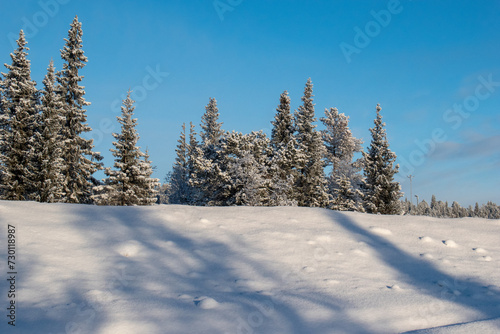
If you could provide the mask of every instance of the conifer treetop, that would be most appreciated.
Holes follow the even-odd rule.
[[[202,131],[200,134],[204,146],[212,146],[218,144],[223,134],[221,127],[223,123],[218,121],[219,115],[219,111],[217,106],[217,102],[215,98],[210,98],[208,105],[205,108],[206,112],[202,117],[202,123],[201,125]]]

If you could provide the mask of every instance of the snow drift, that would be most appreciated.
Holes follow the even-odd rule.
[[[17,254],[16,329],[18,333],[103,333],[405,333],[495,333],[500,331],[500,221],[477,219],[437,219],[424,217],[388,216],[335,212],[322,209],[283,207],[197,207],[164,205],[148,207],[102,207],[79,205],[0,201],[0,244],[2,248],[2,309],[6,315],[7,267],[7,225],[15,225]],[[11,331],[4,314],[0,327],[3,334]]]

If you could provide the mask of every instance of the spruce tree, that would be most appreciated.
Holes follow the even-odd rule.
[[[290,140],[294,139],[294,130],[293,116],[290,110],[290,98],[287,91],[284,91],[280,96],[280,103],[276,110],[274,121],[271,122],[273,126],[272,130],[271,139],[271,144],[275,151],[276,151],[282,146],[287,144]]]
[[[353,210],[362,211],[362,194],[360,190],[361,180],[359,173],[361,170],[361,163],[359,160],[353,161],[354,154],[362,151],[362,140],[353,137],[348,125],[349,119],[345,114],[339,113],[337,108],[332,108],[329,110],[325,108],[325,117],[320,119],[326,128],[322,133],[324,143],[326,150],[326,160],[331,169],[328,179],[328,192],[333,198],[331,205],[332,209],[341,210]]]
[[[5,169],[4,160],[8,145],[9,124],[9,116],[7,108],[4,105],[4,83],[2,79],[2,75],[0,73],[0,185],[4,183],[3,179],[4,177]],[[0,187],[0,199],[3,198],[3,194],[4,190],[3,187]]]
[[[139,162],[139,169],[141,173],[139,179],[139,187],[141,195],[140,198],[141,198],[140,205],[151,205],[157,203],[159,198],[159,192],[160,186],[159,179],[151,177],[153,173],[154,167],[151,165],[152,163],[149,158],[149,151],[146,147],[146,150],[143,155],[143,157]]]
[[[190,179],[190,185],[196,189],[196,194],[195,203],[199,205],[225,205],[229,192],[228,186],[229,178],[227,167],[223,162],[224,157],[221,147],[221,141],[223,134],[222,123],[218,121],[219,115],[217,106],[217,102],[214,98],[210,98],[208,105],[206,106],[201,125],[202,130],[200,134],[201,142],[193,155],[193,172]]]
[[[117,117],[118,121],[121,125],[121,133],[112,133],[115,140],[113,144],[115,148],[110,150],[115,158],[114,169],[106,168],[105,173],[108,177],[105,181],[105,185],[96,187],[96,194],[93,199],[99,204],[124,206],[141,205],[151,204],[156,201],[156,194],[155,189],[157,185],[157,179],[151,179],[152,170],[146,154],[142,153],[140,149],[137,145],[139,136],[135,128],[137,124],[137,119],[133,118],[134,106],[134,102],[130,96],[131,92],[129,91],[121,109],[123,115]]]
[[[270,186],[270,205],[282,206],[283,205],[296,205],[294,186],[295,182],[298,178],[298,174],[297,167],[305,164],[303,151],[298,148],[298,144],[294,134],[295,130],[293,116],[290,110],[290,98],[285,90],[280,96],[280,103],[276,111],[274,119],[271,123],[273,125],[270,144],[273,151],[269,169],[271,179]]]
[[[394,164],[396,159],[396,154],[389,149],[389,143],[386,136],[385,123],[382,122],[382,117],[380,113],[382,109],[378,103],[376,110],[377,114],[374,123],[374,127],[370,129],[372,139],[367,153],[363,151],[365,180],[364,183],[364,197],[366,209],[368,213],[393,214],[401,214],[401,205],[399,200],[402,195],[400,184],[394,180],[394,175],[398,172],[399,166]]]
[[[268,137],[261,131],[248,134],[242,134],[234,131],[225,135],[222,142],[222,147],[224,159],[224,163],[228,168],[229,179],[228,195],[226,205],[246,205],[257,206],[268,205],[269,201],[269,175],[269,158],[271,154]]]
[[[40,164],[41,168],[40,181],[40,202],[59,202],[63,196],[63,185],[64,177],[62,173],[62,169],[64,165],[62,154],[63,150],[61,136],[62,125],[65,120],[63,113],[64,105],[57,91],[58,87],[55,86],[55,72],[52,59],[43,82],[44,87],[41,99],[42,104],[40,142]]]
[[[58,72],[57,79],[60,86],[60,94],[64,104],[63,113],[66,120],[61,132],[64,150],[62,155],[64,162],[62,170],[64,176],[63,189],[64,194],[63,201],[70,203],[89,203],[92,189],[96,182],[92,175],[102,166],[96,162],[103,158],[97,153],[93,152],[93,139],[83,139],[82,135],[92,130],[86,123],[87,119],[85,107],[91,104],[84,99],[85,92],[84,87],[79,85],[83,78],[78,72],[87,64],[87,59],[82,48],[82,27],[76,16],[68,33],[65,46],[61,51],[61,57],[64,61],[62,71]]]
[[[176,204],[187,204],[190,196],[189,178],[188,161],[189,160],[188,153],[188,145],[186,137],[186,127],[183,123],[181,133],[176,150],[176,158],[170,178],[169,176],[170,190],[169,203]]]
[[[190,121],[190,125],[189,140],[187,150],[187,174],[188,176],[187,185],[189,188],[189,194],[187,204],[194,205],[197,203],[197,199],[200,198],[199,193],[199,189],[192,186],[193,182],[191,180],[196,178],[194,173],[195,169],[194,163],[195,164],[196,157],[198,152],[199,144],[197,138],[197,134],[195,130],[195,125]]]
[[[4,78],[2,84],[2,110],[0,122],[0,138],[2,146],[0,150],[2,168],[0,169],[2,182],[0,186],[3,199],[12,200],[39,200],[38,190],[40,177],[38,176],[40,171],[37,141],[40,120],[39,116],[38,95],[36,84],[31,78],[30,62],[27,58],[28,49],[23,30],[21,30],[17,42],[18,48],[10,55],[12,60],[11,65],[5,64],[8,72],[2,74]]]
[[[324,173],[324,160],[325,150],[320,132],[316,131],[313,97],[313,85],[311,79],[309,78],[306,85],[302,99],[303,103],[295,114],[295,123],[297,134],[297,140],[299,149],[303,151],[304,157],[303,163],[299,164],[299,169],[298,178],[296,182],[296,192],[299,206],[322,207],[326,207],[329,201],[329,197],[327,193],[326,180]]]

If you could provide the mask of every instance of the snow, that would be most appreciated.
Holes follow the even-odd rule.
[[[18,333],[94,333],[98,334],[119,333],[353,333],[498,333],[500,329],[500,221],[480,219],[444,219],[410,216],[391,216],[336,212],[323,209],[287,207],[195,207],[176,205],[141,207],[102,207],[82,205],[0,201],[0,233],[2,261],[6,263],[7,224],[16,226],[17,274],[16,299],[17,310],[16,329]],[[3,310],[6,303],[6,266],[2,264],[1,282]],[[0,332],[8,333],[11,329],[3,315]]]

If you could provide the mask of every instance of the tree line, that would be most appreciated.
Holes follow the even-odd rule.
[[[203,205],[299,206],[329,208],[336,210],[388,214],[402,214],[400,184],[393,179],[399,168],[395,163],[396,154],[390,150],[380,105],[376,105],[376,115],[371,133],[372,139],[367,152],[363,152],[361,140],[353,136],[349,128],[349,117],[334,108],[326,109],[321,121],[326,129],[322,131],[317,130],[312,80],[308,79],[299,108],[292,113],[288,92],[284,91],[280,96],[269,139],[262,131],[246,134],[222,130],[217,101],[211,97],[200,122],[201,132],[197,135],[194,124],[190,123],[189,134],[183,124],[176,151],[176,159],[172,171],[167,177],[163,201],[176,204]],[[362,158],[355,158],[356,153],[362,153]]]
[[[436,200],[436,195],[432,195],[430,203],[428,203],[424,200],[420,201],[417,205],[415,205],[406,199],[403,203],[403,210],[406,214],[428,216],[440,218],[464,218],[471,217],[493,219],[500,219],[500,206],[490,201],[485,204],[480,205],[476,202],[474,206],[470,205],[467,207],[462,207],[458,202],[454,201],[452,202],[451,206],[446,202]]]
[[[83,138],[92,129],[87,125],[86,107],[91,104],[85,100],[85,90],[80,84],[83,78],[78,72],[87,64],[87,58],[82,49],[82,27],[76,16],[71,25],[60,56],[63,61],[62,70],[56,72],[53,61],[50,61],[43,83],[43,89],[37,90],[35,81],[31,80],[31,71],[27,44],[24,33],[20,31],[17,47],[11,55],[12,64],[4,64],[8,71],[0,76],[0,199],[9,200],[27,200],[45,202],[51,202],[121,205],[144,205],[156,202],[159,184],[157,179],[151,178],[152,170],[147,153],[143,153],[136,144],[139,137],[135,130],[136,120],[132,118],[134,107],[129,94],[122,108],[122,117],[118,117],[122,132],[114,135],[116,141],[112,150],[115,160],[114,169],[105,168],[106,180],[98,181],[93,175],[96,171],[104,169],[101,155],[93,150],[93,140]]]
[[[176,151],[176,161],[164,184],[160,186],[159,180],[151,177],[153,172],[149,155],[138,146],[137,120],[134,116],[134,102],[129,91],[123,103],[118,121],[121,126],[121,133],[113,133],[114,141],[111,151],[115,159],[113,168],[103,166],[101,153],[94,151],[93,141],[84,137],[92,130],[87,123],[85,91],[80,84],[84,77],[78,73],[88,62],[82,48],[82,27],[76,16],[71,24],[60,55],[63,62],[62,69],[57,72],[51,59],[40,91],[32,79],[26,39],[21,29],[17,43],[17,47],[11,55],[12,64],[4,64],[8,71],[0,76],[0,199],[108,205],[147,205],[157,203],[224,206],[228,205],[321,207],[336,210],[388,214],[417,214],[441,217],[476,217],[499,218],[500,209],[493,203],[466,209],[454,202],[451,207],[433,197],[430,206],[424,200],[417,206],[402,200],[401,185],[393,179],[398,171],[395,153],[390,150],[379,104],[375,109],[374,127],[370,129],[371,141],[365,153],[360,139],[354,137],[349,128],[349,117],[334,108],[326,109],[320,120],[325,129],[321,131],[317,130],[312,80],[307,80],[299,108],[292,112],[287,90],[280,95],[270,137],[261,131],[255,131],[248,134],[223,130],[216,99],[211,97],[202,117],[199,134],[191,121],[188,131],[183,124]],[[102,169],[107,178],[98,181],[93,174]]]

